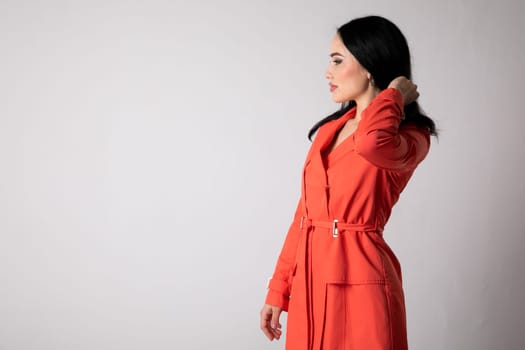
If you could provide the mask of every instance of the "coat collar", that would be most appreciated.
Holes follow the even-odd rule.
[[[337,119],[329,122],[322,126],[319,130],[312,145],[312,151],[309,156],[307,160],[313,160],[313,158],[318,158],[322,161],[322,153],[333,141],[336,134],[344,125],[348,120],[354,118],[356,112],[356,108],[354,107]]]

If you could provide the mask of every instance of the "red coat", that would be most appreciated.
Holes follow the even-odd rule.
[[[330,145],[338,130],[351,118],[355,117],[355,107],[337,120],[326,123],[319,130],[307,156],[303,172],[301,198],[269,285],[266,303],[283,308],[288,314],[286,350],[309,350],[314,349],[407,350],[406,320],[400,265],[395,255],[383,239],[382,232],[393,207],[416,167],[427,155],[430,144],[430,132],[410,125],[398,128],[403,115],[403,97],[398,90],[389,87],[377,95],[363,112],[356,131],[324,157],[323,150]]]

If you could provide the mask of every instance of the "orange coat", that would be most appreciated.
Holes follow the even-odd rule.
[[[399,126],[403,116],[403,97],[397,89],[389,88],[379,93],[363,112],[356,131],[324,157],[323,150],[331,144],[337,132],[356,112],[354,108],[338,119],[327,123],[320,128],[307,156],[303,172],[301,198],[269,285],[266,303],[283,308],[288,313],[286,350],[310,350],[314,349],[401,350],[407,349],[405,308],[400,265],[395,255],[383,239],[382,232],[393,207],[416,167],[427,155],[430,144],[429,132],[411,125]]]

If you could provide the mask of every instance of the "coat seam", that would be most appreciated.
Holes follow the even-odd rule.
[[[389,293],[390,283],[389,284],[386,274],[386,272],[383,255],[379,254],[378,254],[380,258],[381,262],[383,276],[385,280],[384,289],[388,312],[387,311],[388,317],[388,322],[387,320],[389,334],[390,336],[390,344],[389,349],[393,350],[394,344],[393,337],[392,316],[392,311]]]
[[[388,314],[388,325],[390,336],[390,349],[393,350],[394,345],[393,336],[393,329],[391,321],[392,319],[392,313],[390,301],[389,292],[389,285],[387,284],[386,283],[384,287],[385,291],[385,297],[387,302]]]

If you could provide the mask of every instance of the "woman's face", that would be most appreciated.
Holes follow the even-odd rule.
[[[340,103],[352,100],[356,101],[369,89],[369,74],[354,57],[346,47],[337,33],[332,41],[330,48],[330,62],[326,73],[326,77],[329,81],[330,90],[335,103]]]

